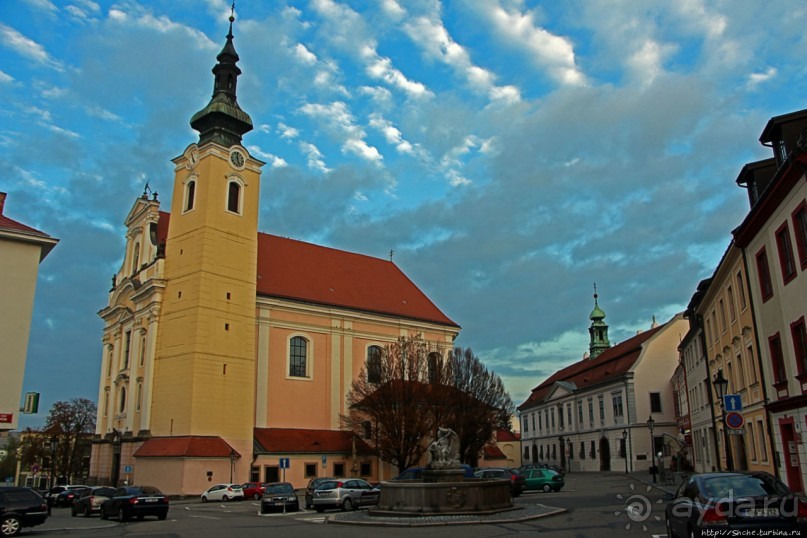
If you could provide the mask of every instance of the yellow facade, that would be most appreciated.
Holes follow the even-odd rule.
[[[714,376],[721,368],[725,378],[729,381],[727,393],[740,395],[743,405],[742,414],[746,422],[741,434],[728,435],[731,454],[733,470],[758,470],[774,473],[773,455],[770,449],[767,420],[764,406],[765,396],[759,365],[748,282],[740,250],[732,243],[714,274],[712,282],[698,308],[698,314],[703,318],[706,343],[706,353],[710,371]],[[725,440],[720,403],[715,393],[714,399],[718,444],[722,469],[727,469]],[[709,389],[714,391],[714,387],[709,382]]]

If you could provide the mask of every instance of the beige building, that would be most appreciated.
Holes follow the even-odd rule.
[[[3,306],[0,310],[0,340],[3,350],[0,354],[0,424],[0,430],[17,430],[21,407],[23,381],[39,265],[59,241],[49,235],[8,217],[3,211],[8,193],[0,192],[0,276],[0,294]]]
[[[766,393],[757,358],[756,339],[748,281],[740,249],[732,242],[729,246],[705,289],[694,313],[703,320],[709,378],[702,388],[714,391],[714,378],[722,373],[728,383],[726,393],[739,395],[743,408],[725,411],[738,413],[744,419],[744,426],[737,428],[726,427],[722,421],[722,403],[715,392],[702,402],[708,405],[714,405],[715,424],[720,461],[719,468],[726,470],[757,470],[774,473],[773,458],[764,405]],[[729,448],[727,453],[726,446],[727,439]]]
[[[190,120],[201,137],[173,161],[175,174],[170,212],[161,211],[157,196],[144,192],[126,216],[126,250],[122,267],[114,277],[108,305],[98,313],[105,320],[96,438],[93,448],[91,480],[153,484],[169,494],[199,494],[212,483],[287,480],[299,488],[314,476],[360,476],[373,480],[387,479],[398,471],[379,459],[360,436],[339,429],[347,392],[370,358],[400,337],[420,335],[441,356],[451,349],[460,327],[439,310],[393,262],[258,232],[258,215],[262,163],[243,146],[240,138],[252,128],[251,120],[235,100],[238,69],[231,27],[214,72],[214,92],[210,103]]]

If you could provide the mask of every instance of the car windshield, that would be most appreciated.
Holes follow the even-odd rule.
[[[337,481],[326,481],[315,486],[315,489],[320,490],[331,489],[335,489],[340,486],[339,485]]]
[[[704,492],[707,497],[711,499],[717,499],[743,497],[750,497],[780,495],[787,495],[789,492],[785,486],[772,479],[767,479],[761,476],[745,475],[732,475],[728,476],[711,477],[704,480]]]
[[[290,494],[294,492],[293,487],[289,484],[279,484],[271,486],[267,489],[266,493],[271,494]]]
[[[104,487],[102,488],[97,488],[87,493],[90,495],[110,497],[114,495],[115,489],[108,487]]]

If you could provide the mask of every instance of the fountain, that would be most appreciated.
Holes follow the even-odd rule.
[[[459,461],[459,441],[456,433],[451,429],[439,427],[437,438],[428,446],[431,460],[427,469],[423,471],[423,478],[414,480],[397,480],[382,483],[380,500],[377,507],[369,510],[369,516],[478,515],[492,514],[516,509],[512,501],[510,485],[509,481],[504,479],[466,479]]]

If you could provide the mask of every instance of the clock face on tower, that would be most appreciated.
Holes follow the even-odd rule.
[[[237,168],[242,168],[245,163],[245,159],[243,154],[238,150],[233,150],[230,154],[230,160],[233,166]]]

